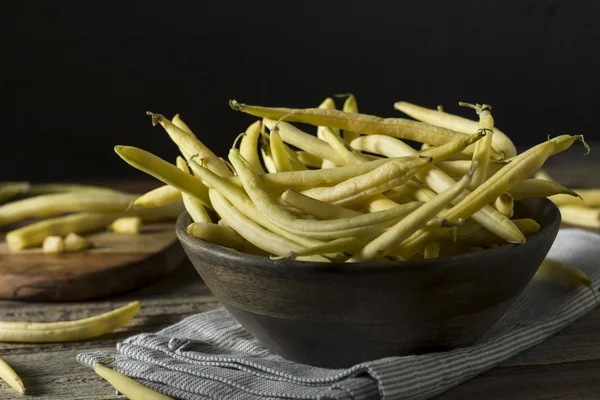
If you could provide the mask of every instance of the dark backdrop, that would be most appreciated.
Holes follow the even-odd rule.
[[[114,155],[113,144],[137,145],[172,160],[176,151],[160,127],[153,128],[143,111],[150,110],[171,116],[179,111],[205,143],[223,155],[234,136],[252,120],[229,109],[227,102],[231,98],[250,103],[304,107],[317,105],[328,94],[355,92],[363,112],[392,116],[400,115],[392,107],[393,101],[408,100],[432,107],[442,103],[449,111],[458,111],[457,100],[492,103],[497,124],[521,145],[539,142],[549,134],[578,132],[597,139],[595,124],[600,65],[598,55],[600,2],[568,1],[295,1],[257,1],[243,0],[213,1],[5,1],[0,5],[2,103],[0,180],[26,179],[36,181],[142,176]]]

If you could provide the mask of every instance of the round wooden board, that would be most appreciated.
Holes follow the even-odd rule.
[[[86,300],[114,295],[153,283],[176,269],[186,257],[175,235],[175,226],[173,222],[144,225],[140,235],[125,235],[103,232],[85,236],[93,240],[95,248],[82,252],[51,255],[42,253],[40,248],[30,249],[18,252],[11,252],[4,240],[0,244],[0,298],[14,300],[47,301],[77,301]]]

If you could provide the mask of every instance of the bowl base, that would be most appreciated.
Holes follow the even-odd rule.
[[[445,351],[472,345],[504,314],[514,299],[483,310],[478,313],[437,320],[431,318],[426,324],[422,320],[413,325],[408,321],[404,323],[368,323],[364,324],[350,323],[324,323],[290,320],[249,312],[226,303],[221,302],[231,315],[260,342],[274,353],[288,360],[313,366],[328,368],[348,368],[360,363],[395,356],[403,356]]]

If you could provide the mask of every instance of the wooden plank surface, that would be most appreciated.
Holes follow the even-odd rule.
[[[113,389],[90,369],[77,363],[76,356],[82,351],[114,349],[117,342],[137,333],[155,331],[193,314],[213,309],[218,303],[187,261],[176,273],[150,287],[106,300],[78,303],[45,303],[0,301],[0,320],[50,321],[74,319],[98,314],[134,299],[142,300],[142,310],[132,323],[97,340],[75,343],[28,345],[0,343],[0,355],[18,371],[28,389],[28,396],[19,396],[4,384],[0,384],[0,399],[28,398],[62,400],[101,400],[118,399]],[[543,343],[528,350],[493,369],[438,396],[436,400],[473,399],[500,400],[551,400],[566,399],[591,400],[600,398],[600,307]],[[594,154],[579,158],[578,149],[550,160],[549,171],[563,183],[576,186],[600,186],[600,156]]]
[[[47,321],[76,319],[99,314],[126,303],[134,299],[142,300],[142,310],[131,323],[96,340],[73,343],[43,344],[30,344],[4,343],[0,344],[0,356],[4,359],[18,372],[27,388],[28,396],[19,396],[4,384],[0,385],[0,399],[34,398],[39,399],[118,399],[114,390],[90,369],[79,364],[76,360],[77,354],[84,351],[114,349],[117,342],[138,333],[159,330],[188,316],[215,308],[217,303],[190,264],[186,262],[175,274],[152,286],[132,293],[115,297],[109,300],[77,303],[45,303],[0,301],[0,319],[7,320]]]
[[[54,254],[44,254],[41,248],[31,248],[15,252],[10,250],[6,242],[0,242],[0,298],[10,300],[65,301],[79,301],[112,296],[156,282],[175,270],[186,257],[173,230],[173,222],[144,224],[139,235],[126,235],[103,231],[85,236],[94,242],[94,248],[81,252]]]

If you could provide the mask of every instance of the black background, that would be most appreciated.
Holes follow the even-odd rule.
[[[394,101],[406,100],[433,107],[442,103],[449,112],[472,113],[457,106],[457,100],[492,104],[497,124],[521,146],[544,140],[548,134],[583,133],[590,139],[598,138],[595,120],[599,88],[600,2],[588,1],[283,1],[164,1],[3,1],[0,6],[2,114],[0,180],[25,180],[40,181],[143,176],[120,160],[111,149],[116,143],[140,146],[172,161],[177,152],[160,127],[153,128],[144,112],[150,110],[171,116],[178,111],[205,143],[223,156],[231,140],[253,120],[228,108],[230,98],[253,104],[305,107],[316,106],[325,96],[353,91],[363,112],[389,116],[401,115],[391,107]]]

